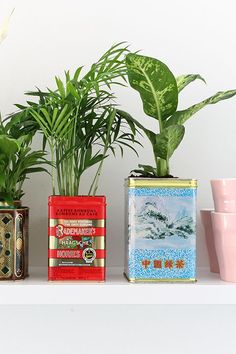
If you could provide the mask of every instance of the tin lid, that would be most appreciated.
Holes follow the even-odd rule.
[[[22,208],[22,201],[20,200],[14,200],[13,203],[13,205],[9,205],[9,203],[5,201],[0,201],[0,209],[18,209]]]
[[[76,206],[74,207],[78,206],[78,204],[82,205],[86,205],[88,204],[92,205],[102,204],[102,205],[106,204],[106,197],[104,196],[82,196],[84,195],[78,196],[64,196],[56,195],[52,195],[48,197],[48,204],[51,205],[51,204],[55,206],[58,205],[62,205],[67,206],[65,205]]]
[[[142,178],[138,177],[140,178],[130,178],[126,179],[126,185],[130,188],[143,187],[148,188],[154,188],[159,187],[166,188],[164,187],[183,188],[197,188],[197,180],[195,179],[189,179],[169,178]]]

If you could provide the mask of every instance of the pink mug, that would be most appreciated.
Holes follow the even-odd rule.
[[[219,266],[216,253],[215,246],[214,234],[213,232],[212,225],[211,212],[214,210],[208,209],[202,209],[201,211],[200,209],[201,218],[204,229],[205,236],[208,253],[210,266],[210,271],[214,273],[219,273]]]
[[[215,245],[220,271],[220,276],[222,280],[232,282],[236,282],[236,213],[224,213],[212,212],[212,222],[215,241]]]
[[[211,184],[214,203],[216,212],[235,213],[236,213],[236,178],[234,179],[217,179],[211,180]]]

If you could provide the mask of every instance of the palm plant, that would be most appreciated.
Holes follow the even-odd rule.
[[[112,85],[124,85],[126,72],[125,55],[128,51],[127,47],[120,43],[111,47],[89,70],[86,74],[82,77],[82,67],[78,68],[72,77],[69,71],[65,72],[65,81],[56,76],[56,90],[48,89],[44,91],[39,90],[26,94],[39,100],[35,102],[29,101],[27,106],[18,105],[21,111],[12,117],[19,130],[24,129],[33,133],[38,129],[43,133],[43,143],[44,147],[48,144],[52,158],[52,184],[53,194],[67,195],[71,196],[78,195],[81,179],[85,171],[96,164],[97,168],[93,180],[88,192],[89,195],[95,195],[97,191],[100,177],[104,161],[111,151],[115,156],[117,146],[123,156],[124,146],[136,151],[133,144],[138,142],[135,138],[137,131],[132,119],[117,108],[112,90]]]

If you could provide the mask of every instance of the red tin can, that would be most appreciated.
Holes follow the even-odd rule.
[[[105,266],[106,252],[105,248],[106,232],[106,200],[104,196],[50,196],[48,201],[49,221],[48,231],[49,239],[49,252],[48,256],[49,260],[48,275],[48,280],[74,280],[101,281],[105,281]]]

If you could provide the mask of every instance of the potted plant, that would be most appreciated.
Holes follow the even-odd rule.
[[[31,151],[30,145],[32,139],[32,135],[28,134],[21,135],[22,132],[17,131],[17,137],[11,134],[15,129],[14,121],[9,121],[4,125],[0,119],[0,279],[22,279],[28,276],[28,207],[22,206],[21,199],[24,194],[22,187],[29,174],[37,172],[42,172],[47,170],[41,165],[47,164],[44,151]]]
[[[151,143],[155,162],[154,166],[144,165],[139,164],[139,168],[133,171],[134,175],[127,179],[127,214],[126,229],[127,233],[126,250],[126,267],[125,271],[127,278],[131,281],[196,281],[196,198],[197,180],[173,178],[170,173],[170,158],[183,139],[185,131],[184,125],[187,120],[204,107],[232,97],[236,94],[236,90],[219,92],[203,101],[183,110],[177,110],[179,94],[188,85],[196,79],[205,80],[199,75],[183,75],[176,78],[165,64],[156,59],[136,54],[130,53],[126,57],[126,61],[129,82],[132,88],[139,92],[143,105],[144,112],[150,117],[156,120],[159,129],[155,132],[146,128],[136,121],[137,126],[142,129]]]
[[[28,207],[22,206],[21,199],[24,194],[22,187],[29,174],[36,172],[47,171],[42,165],[47,164],[44,151],[31,151],[30,145],[35,131],[31,126],[20,124],[21,129],[19,129],[18,118],[14,116],[7,118],[3,123],[0,115],[0,280],[11,279],[22,279],[28,276],[28,215],[29,211]],[[0,29],[0,43],[6,38],[8,30],[9,22],[14,9],[4,21]]]
[[[110,152],[116,155],[117,146],[123,155],[123,149],[127,147],[135,150],[133,144],[138,143],[135,139],[136,129],[134,122],[126,113],[117,108],[112,88],[115,84],[124,85],[123,80],[126,74],[125,55],[129,50],[121,44],[113,45],[82,77],[82,67],[78,68],[72,77],[68,71],[65,74],[65,80],[56,77],[56,90],[39,91],[28,94],[38,98],[37,102],[28,101],[28,106],[19,106],[21,116],[20,121],[24,123],[35,121],[43,135],[44,145],[48,145],[52,159],[52,194],[49,198],[49,280],[92,280],[103,281],[105,277],[105,266],[106,202],[105,197],[96,195],[103,165]],[[89,188],[87,196],[80,196],[80,184],[85,172],[92,166],[95,170],[94,177]]]

